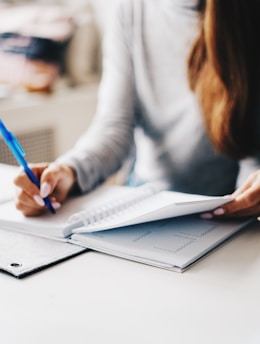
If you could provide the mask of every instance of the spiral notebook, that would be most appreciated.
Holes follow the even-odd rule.
[[[211,197],[200,195],[183,194],[164,190],[163,186],[159,184],[150,184],[137,188],[104,185],[87,195],[75,197],[68,200],[55,215],[48,213],[38,217],[24,217],[15,207],[13,199],[0,204],[0,230],[16,234],[21,256],[23,257],[22,247],[26,248],[25,237],[18,234],[26,234],[26,241],[30,242],[28,235],[50,240],[44,242],[45,247],[52,240],[69,244],[78,248],[77,252],[82,252],[80,248],[90,249],[120,257],[176,271],[184,271],[195,262],[236,233],[248,223],[244,221],[208,221],[200,219],[198,214],[194,215],[189,215],[213,209],[230,200],[230,198],[222,197]],[[69,246],[66,255],[72,254]],[[35,258],[32,254],[31,258],[33,266]],[[58,260],[62,259],[62,255],[59,255]],[[28,263],[30,258],[26,257]]]
[[[74,233],[82,233],[107,230],[114,228],[125,227],[132,225],[201,212],[208,211],[228,202],[232,198],[226,197],[214,197],[199,195],[181,193],[164,190],[164,185],[159,183],[152,183],[140,187],[110,186],[104,185],[87,195],[75,197],[67,201],[55,215],[47,213],[43,216],[37,217],[25,217],[19,212],[15,208],[13,201],[6,202],[0,206],[0,225],[15,230],[18,228],[24,232],[57,239],[64,239],[70,236]]]

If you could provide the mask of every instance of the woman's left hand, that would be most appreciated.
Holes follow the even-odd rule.
[[[213,218],[228,217],[246,217],[253,216],[257,217],[260,216],[260,169],[250,174],[245,184],[239,188],[231,195],[234,199],[234,200],[216,209],[212,212],[202,214],[201,217],[207,219]]]

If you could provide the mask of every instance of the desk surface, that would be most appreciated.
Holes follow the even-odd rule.
[[[118,344],[156,344],[224,343],[233,344],[255,344],[260,342],[259,312],[260,308],[260,223],[259,226],[245,230],[223,246],[182,274],[164,270],[94,252],[88,252],[42,271],[21,280],[2,273],[0,275],[0,336],[2,344],[73,344],[101,344],[105,343]]]

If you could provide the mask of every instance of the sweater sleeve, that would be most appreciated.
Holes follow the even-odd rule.
[[[238,174],[236,186],[237,188],[242,186],[246,181],[249,175],[260,168],[260,154],[258,154],[251,157],[246,158],[239,161],[239,172]]]
[[[133,143],[133,136],[135,121],[135,117],[134,113],[135,103],[134,76],[132,64],[131,49],[131,14],[130,1],[122,1],[117,10],[114,19],[109,27],[104,39],[103,48],[103,72],[98,94],[98,101],[96,113],[91,125],[78,141],[72,149],[57,159],[57,163],[67,164],[75,169],[79,188],[83,192],[89,191],[119,169],[130,151]]]

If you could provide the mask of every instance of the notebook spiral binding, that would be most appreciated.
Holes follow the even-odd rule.
[[[128,195],[119,200],[113,200],[108,204],[104,204],[95,208],[90,208],[79,212],[75,214],[70,217],[68,222],[71,223],[79,221],[82,221],[85,227],[92,225],[99,224],[113,217],[117,217],[121,215],[126,211],[140,205],[140,202],[162,190],[167,188],[165,183],[158,182],[156,183],[148,183],[136,188],[134,193],[132,195]]]

